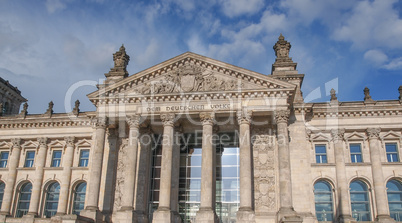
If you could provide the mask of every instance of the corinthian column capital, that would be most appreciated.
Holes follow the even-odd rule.
[[[20,146],[21,148],[21,140],[22,142],[21,138],[12,138],[11,141],[13,145],[13,147],[19,148]]]
[[[64,139],[66,143],[67,146],[73,147],[74,146],[75,138],[76,137],[71,136],[69,137],[65,137]]]
[[[98,118],[93,118],[92,121],[93,128],[97,129],[100,128],[105,129],[107,125],[107,117],[96,117]]]
[[[379,133],[380,135],[381,129],[379,128],[368,128],[366,131],[367,136],[368,134],[369,139],[378,139],[379,137]]]
[[[175,114],[171,113],[164,113],[160,115],[161,119],[163,123],[163,126],[173,126],[174,124]]]
[[[126,117],[126,120],[128,124],[130,127],[131,128],[139,128],[139,126],[141,122],[141,115],[137,114],[133,115],[131,115]]]
[[[238,124],[250,124],[252,115],[252,111],[239,111],[238,110],[237,115]]]
[[[213,125],[214,119],[215,121],[215,117],[214,113],[210,112],[201,112],[200,114],[200,118],[202,125]]]
[[[344,137],[345,129],[331,129],[331,132],[332,140],[335,142],[344,140]]]
[[[290,112],[289,110],[277,110],[275,113],[275,119],[277,123],[287,123],[289,118]]]
[[[47,146],[47,144],[48,138],[44,137],[39,137],[41,138],[37,138],[37,140],[40,146]]]

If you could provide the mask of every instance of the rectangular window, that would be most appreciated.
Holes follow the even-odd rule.
[[[52,160],[51,167],[60,167],[62,153],[63,152],[59,150],[55,150],[54,152],[53,150],[53,155]]]
[[[24,167],[33,167],[35,155],[35,151],[27,151],[26,154],[25,164]]]
[[[362,161],[362,155],[361,148],[361,144],[350,144],[350,148],[351,160],[352,163],[361,163]]]
[[[327,162],[326,145],[315,145],[316,161],[316,163],[327,163]]]
[[[385,145],[386,149],[386,153],[388,162],[399,162],[397,147],[397,144],[395,143],[386,143]]]
[[[0,159],[0,168],[5,168],[7,167],[7,163],[9,155],[9,152],[1,152]]]
[[[79,163],[79,167],[86,167],[88,166],[89,156],[89,150],[81,150],[80,155]]]

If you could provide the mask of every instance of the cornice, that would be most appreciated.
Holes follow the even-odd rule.
[[[42,115],[27,115],[25,119],[18,116],[11,116],[0,118],[0,129],[5,129],[26,128],[46,128],[75,127],[73,126],[80,127],[91,127],[91,119],[89,115],[80,117],[75,117],[70,118],[65,112],[64,114],[58,114],[59,117],[45,117]]]

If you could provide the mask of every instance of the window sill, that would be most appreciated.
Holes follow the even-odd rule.
[[[89,168],[87,167],[71,167],[72,170],[89,170]]]
[[[371,163],[367,162],[361,162],[357,163],[345,163],[345,166],[371,166]]]
[[[335,163],[311,163],[311,166],[314,166],[312,167],[317,166],[321,167],[324,166],[336,166]]]
[[[4,167],[6,168],[0,168],[0,171],[8,171],[8,167]]]
[[[65,168],[61,167],[45,167],[42,169],[47,170],[62,170]]]
[[[402,162],[383,162],[382,165],[402,165]]]
[[[18,167],[17,170],[34,170],[37,168],[33,167]]]

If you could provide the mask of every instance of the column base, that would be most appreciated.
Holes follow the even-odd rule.
[[[0,214],[0,222],[6,222],[7,214],[1,213]]]
[[[219,222],[219,220],[214,210],[210,208],[206,209],[202,208],[200,208],[198,212],[196,214],[196,223],[214,223]]]
[[[104,216],[99,210],[97,207],[93,207],[89,206],[84,209],[86,210],[82,210],[80,213],[80,216],[82,216],[86,218],[91,219],[96,222],[100,222],[104,221]]]
[[[153,218],[152,223],[181,223],[182,221],[178,213],[170,210],[171,209],[165,208],[158,208],[153,214]]]
[[[376,219],[374,219],[378,222],[383,223],[395,223],[396,221],[394,219],[387,215],[378,215]]]
[[[338,223],[349,223],[357,221],[350,215],[340,215],[337,220]]]
[[[146,215],[143,211],[125,210],[121,210],[121,209],[113,215],[113,222],[130,223],[134,222],[139,223],[148,223],[148,215]]]
[[[30,213],[28,212],[27,214],[22,217],[24,223],[34,223],[35,219],[35,215],[37,214],[33,213]]]
[[[296,211],[295,212],[293,208],[280,208],[279,212],[278,213],[278,218],[280,223],[299,223],[303,222],[303,218],[298,215]]]
[[[240,207],[236,215],[236,222],[239,223],[254,223],[255,221],[255,212],[250,208],[244,208]]]

